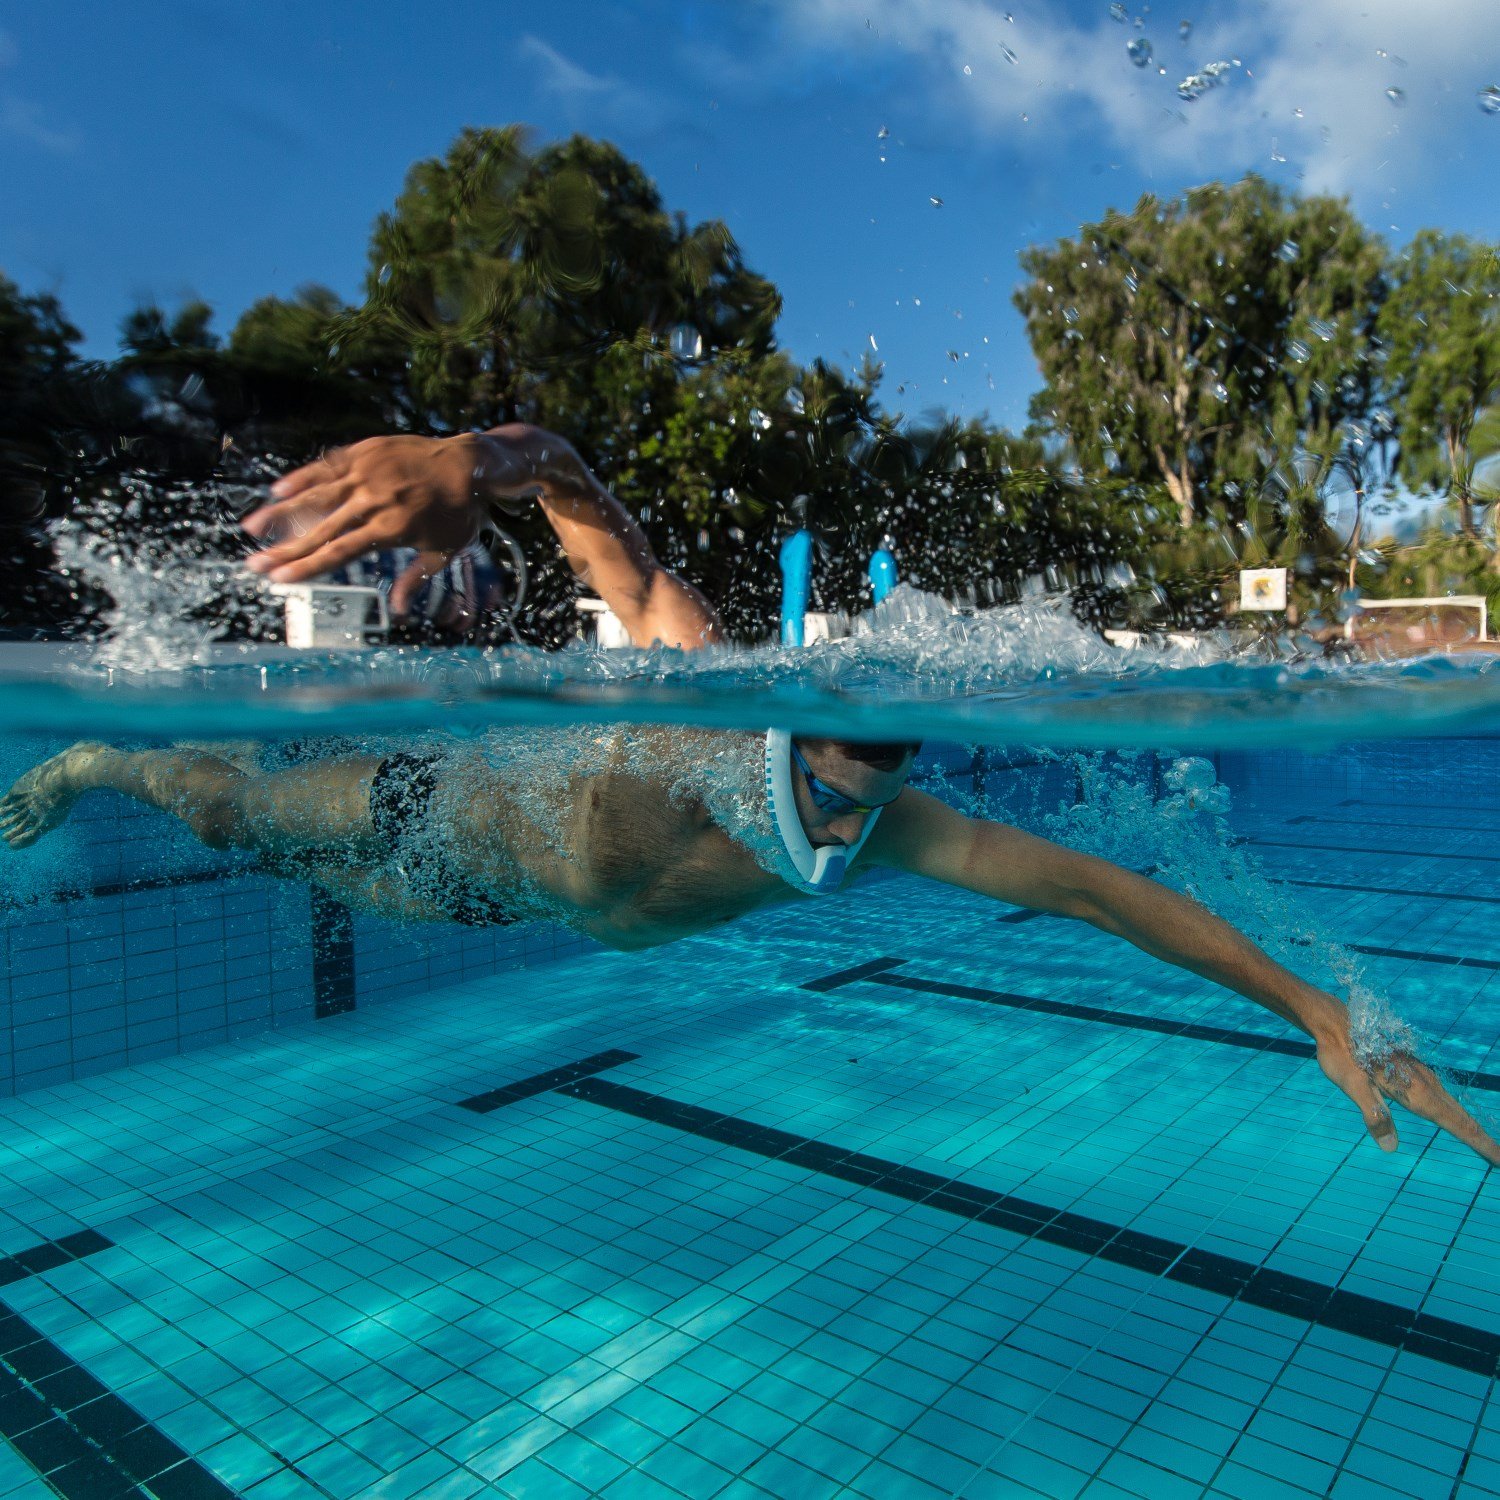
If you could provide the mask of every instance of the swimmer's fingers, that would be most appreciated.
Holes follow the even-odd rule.
[[[241,519],[241,528],[261,539],[280,533],[299,534],[306,531],[313,519],[327,514],[354,494],[360,486],[353,476],[328,480],[302,490],[292,497],[265,505]]]
[[[274,482],[269,488],[271,496],[278,501],[291,499],[314,487],[345,476],[351,465],[351,448],[338,448],[330,451],[317,460],[290,472]]]
[[[394,545],[389,527],[370,520],[352,531],[336,526],[332,538],[292,562],[271,565],[269,577],[275,583],[296,583],[319,577],[361,556]],[[341,510],[331,521],[338,520]]]
[[[1317,1059],[1326,1076],[1359,1108],[1368,1133],[1383,1151],[1391,1152],[1397,1149],[1398,1141],[1396,1129],[1385,1099],[1368,1073],[1359,1065],[1347,1043],[1341,1041],[1335,1045],[1325,1043],[1319,1046]]]
[[[1379,1090],[1464,1143],[1492,1165],[1500,1166],[1500,1146],[1449,1092],[1431,1069],[1409,1055],[1401,1055],[1374,1070],[1374,1080]]]
[[[295,578],[284,570],[294,564],[300,569],[305,561],[319,552],[326,544],[370,525],[374,513],[380,509],[379,503],[366,493],[358,492],[351,498],[346,498],[318,518],[312,514],[300,513],[296,518],[299,525],[298,533],[263,549],[248,559],[245,565],[253,572],[268,574],[277,582],[292,582],[316,575],[302,569]]]

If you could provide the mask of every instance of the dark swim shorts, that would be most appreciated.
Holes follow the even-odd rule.
[[[459,923],[476,927],[511,924],[518,920],[499,899],[454,869],[431,826],[431,802],[444,757],[437,753],[418,754],[400,753],[388,757],[378,766],[370,789],[370,814],[375,831],[385,845],[388,858],[402,872],[413,894],[440,909]]]

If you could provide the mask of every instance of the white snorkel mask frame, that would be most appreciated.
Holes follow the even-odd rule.
[[[772,729],[767,732],[765,744],[765,788],[767,804],[774,825],[798,878],[787,883],[809,894],[825,895],[835,893],[841,885],[849,864],[865,843],[878,820],[880,809],[874,809],[867,817],[859,839],[851,845],[812,845],[802,824],[795,799],[792,734],[784,730]]]

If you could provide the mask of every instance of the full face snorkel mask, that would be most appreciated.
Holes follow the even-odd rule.
[[[831,894],[840,887],[850,862],[868,839],[879,816],[879,808],[869,812],[860,837],[853,845],[813,846],[802,824],[795,800],[792,737],[788,731],[773,729],[767,732],[765,748],[765,789],[768,808],[780,839],[798,877],[789,883],[808,894]],[[814,541],[807,530],[798,530],[784,539],[779,558],[783,581],[781,622],[783,645],[801,647],[804,643],[804,625]],[[896,583],[896,564],[889,551],[881,547],[870,559],[869,574],[877,604]]]
[[[868,814],[859,839],[851,845],[812,845],[802,824],[795,800],[792,737],[788,731],[772,729],[767,732],[765,747],[765,785],[767,804],[775,827],[798,878],[788,883],[809,894],[829,895],[840,888],[849,864],[867,840],[879,817],[879,808]]]

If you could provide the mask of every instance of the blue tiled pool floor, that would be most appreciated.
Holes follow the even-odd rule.
[[[994,904],[893,879],[807,919],[793,910],[651,955],[590,957],[519,972],[24,1096],[0,1105],[0,1251],[19,1257],[0,1293],[27,1378],[0,1387],[0,1414],[38,1413],[26,1452],[77,1495],[80,1473],[120,1475],[121,1494],[286,1496],[938,1497],[1475,1496],[1500,1493],[1500,1414],[1490,1399],[1500,1324],[1500,1201],[1478,1158],[1407,1117],[1399,1155],[1381,1155],[1308,1059],[1252,1044],[1287,1032],[1252,1006],[1087,929],[1047,919],[1007,924]],[[1367,949],[1366,967],[1469,1069],[1500,1072],[1486,998],[1498,971],[1391,953],[1500,960],[1500,909],[1368,889],[1433,890],[1434,851],[1484,848],[1472,829],[1423,833],[1420,858],[1328,853],[1330,825],[1242,820],[1270,869],[1302,880],[1325,925]],[[0,1496],[45,1493],[32,1461],[0,1448]],[[83,1230],[103,1236],[51,1268],[35,1248]],[[1482,894],[1490,874],[1453,862],[1445,877]],[[1304,1307],[1310,1286],[1343,1298]]]

